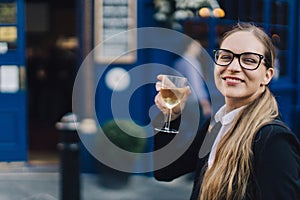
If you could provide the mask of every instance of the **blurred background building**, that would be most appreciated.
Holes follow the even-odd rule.
[[[280,110],[284,119],[297,135],[300,136],[300,85],[298,77],[300,77],[299,26],[300,3],[296,0],[255,0],[251,1],[233,0],[145,0],[141,1],[129,0],[28,0],[0,0],[0,67],[1,71],[0,88],[0,161],[58,162],[57,144],[59,140],[59,133],[54,124],[65,114],[72,111],[72,91],[75,78],[78,68],[87,55],[100,43],[111,36],[120,32],[143,27],[162,27],[175,30],[186,34],[195,39],[199,40],[208,53],[212,55],[212,50],[218,47],[218,42],[223,33],[238,21],[250,21],[262,26],[272,38],[277,48],[276,78],[270,85],[279,102]],[[129,71],[138,66],[149,63],[157,63],[170,66],[178,56],[158,49],[143,49],[120,58],[115,62],[111,62],[110,58],[116,51],[134,44],[137,49],[144,36],[133,34],[117,45],[107,43],[102,54],[98,57],[94,68],[89,69],[86,75],[90,77],[81,83],[88,90],[82,97],[91,98],[89,91],[95,84],[95,74],[102,70],[102,66],[110,63],[106,71],[102,72],[104,78],[98,82],[95,96],[96,106],[87,105],[83,108],[87,118],[91,114],[91,110],[96,109],[100,124],[113,118],[110,106],[111,99],[106,97],[112,94],[111,86],[104,80],[116,78],[110,71],[114,69]],[[150,122],[148,114],[149,109],[153,104],[154,91],[153,86],[145,85],[135,92],[128,106],[132,117],[137,123],[144,125]],[[130,79],[144,80],[161,72],[155,66]],[[89,165],[93,165],[90,156],[84,154],[83,170],[94,171]],[[174,45],[179,44],[181,41],[174,41]]]

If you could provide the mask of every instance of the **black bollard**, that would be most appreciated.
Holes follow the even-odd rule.
[[[76,130],[77,122],[76,115],[70,113],[63,116],[60,122],[56,123],[56,127],[60,132],[60,143],[58,144],[58,148],[60,151],[60,200],[80,200],[80,153],[79,138],[78,134]]]

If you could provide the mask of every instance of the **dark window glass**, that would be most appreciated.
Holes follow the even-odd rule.
[[[202,46],[205,48],[209,47],[209,24],[205,22],[190,20],[189,20],[185,22],[184,27],[184,33],[191,37],[191,38],[199,40]]]
[[[287,34],[287,29],[283,27],[277,27],[275,26],[270,28],[269,32],[272,39],[272,41],[276,48],[276,56],[275,65],[276,69],[278,69],[280,73],[279,73],[282,77],[282,75],[286,75],[287,71],[287,64],[286,60],[288,47],[287,41],[288,42]]]
[[[288,23],[288,2],[278,1],[272,1],[271,4],[271,22],[272,24],[276,24],[287,25]]]

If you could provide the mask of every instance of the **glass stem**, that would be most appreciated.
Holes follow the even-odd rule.
[[[168,109],[168,112],[166,126],[166,130],[170,130],[170,126],[171,116],[172,112],[171,114],[172,110],[173,109]]]

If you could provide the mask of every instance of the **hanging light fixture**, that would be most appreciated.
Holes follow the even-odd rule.
[[[154,0],[155,7],[157,11],[154,15],[154,18],[159,22],[164,23],[171,26],[171,27],[176,29],[180,27],[179,21],[185,20],[189,18],[198,17],[212,17],[221,18],[225,16],[224,9],[220,8],[219,3],[215,0]]]
[[[220,7],[219,3],[215,0],[209,0],[210,4],[211,7],[213,11],[211,12],[213,12],[213,16],[217,18],[223,18],[225,15],[225,13],[223,9],[221,8]]]

